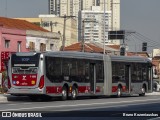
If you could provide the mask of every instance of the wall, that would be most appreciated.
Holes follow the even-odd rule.
[[[46,44],[46,51],[59,51],[60,47],[61,47],[61,43],[60,36],[58,33],[46,32],[35,31],[31,30],[27,30],[26,33],[26,37],[27,35],[26,40],[26,48],[28,48],[29,50],[30,46],[30,42],[34,42],[35,46],[35,51],[40,51],[40,45],[41,43]],[[50,50],[50,44],[53,44],[54,45],[52,50],[51,48]]]
[[[2,59],[1,53],[5,51],[10,52],[17,52],[18,44],[17,44],[19,40],[21,43],[21,52],[26,52],[28,51],[25,46],[26,46],[26,34],[25,30],[10,29],[2,27],[0,27],[0,59],[1,57],[0,62],[0,72],[1,70],[2,64],[3,64],[1,59]],[[10,40],[9,44],[9,48],[5,48],[5,40]]]
[[[42,25],[44,25],[44,23],[50,23],[52,21],[52,29],[51,27],[49,24],[45,26],[42,26],[43,28],[48,30],[51,31],[51,28],[53,33],[54,32],[58,33],[59,30],[61,34],[61,36],[60,37],[62,42],[63,36],[64,20],[64,18],[49,16],[51,15],[41,15],[39,16],[42,20]],[[65,46],[68,46],[77,42],[78,42],[78,39],[77,34],[78,36],[77,27],[77,20],[72,18],[67,18],[66,23],[66,29],[65,34],[66,32],[65,36],[66,36]],[[61,44],[62,46],[62,43]]]

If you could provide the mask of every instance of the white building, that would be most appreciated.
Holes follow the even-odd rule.
[[[102,11],[101,12],[100,7],[94,6],[93,5],[92,10],[83,10],[80,12],[79,13],[79,24],[78,28],[79,32],[78,31],[79,35],[78,34],[79,38],[79,41],[84,39],[86,43],[87,41],[90,42],[101,42],[101,44],[104,40],[104,33],[105,35],[105,42],[109,43],[108,38],[108,32],[110,27],[111,19],[111,13],[110,11],[106,11],[105,16],[105,26],[104,23],[104,11]],[[104,25],[105,27],[105,34],[104,31]]]
[[[63,15],[72,16],[78,16],[78,11],[81,10],[81,1],[83,0],[48,0],[49,2],[49,14],[53,14],[57,16],[65,16]]]
[[[160,56],[160,49],[153,49],[153,54],[152,52],[153,56],[151,57]]]
[[[39,15],[39,18],[41,18],[42,24],[42,26],[43,28],[53,32],[60,33],[61,45],[62,45],[63,38],[64,26],[64,18],[58,17],[54,15]],[[65,33],[65,46],[68,46],[72,44],[77,42],[78,41],[77,36],[78,36],[77,33],[77,21],[74,19],[69,18],[69,19],[66,20]]]
[[[65,15],[70,16],[74,16],[78,17],[78,12],[80,12],[82,10],[88,10],[88,11],[92,10],[93,6],[98,6],[100,7],[100,11],[104,11],[104,0],[49,0],[49,14],[53,14],[59,16],[63,16]],[[111,30],[120,30],[120,0],[105,0],[106,7],[106,11],[111,11],[111,19],[110,26],[109,26]],[[112,44],[120,45],[120,40],[111,40]]]
[[[60,49],[61,44],[60,35],[57,33],[47,32],[35,31],[31,30],[27,30],[26,33],[26,48],[27,48],[31,51],[59,51]]]

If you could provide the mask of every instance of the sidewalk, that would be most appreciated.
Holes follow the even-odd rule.
[[[6,94],[0,94],[0,103],[3,103],[8,101],[7,98]]]
[[[160,95],[160,92],[153,92],[151,93],[146,93],[146,95]]]

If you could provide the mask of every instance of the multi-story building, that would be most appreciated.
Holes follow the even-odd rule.
[[[106,6],[106,8],[105,8],[107,11],[111,11],[111,29],[114,30],[119,30],[120,28],[120,0],[106,0],[106,4],[105,2]],[[103,10],[104,12],[104,0],[100,0],[100,4],[101,10]]]
[[[41,18],[42,23],[41,23],[43,28],[44,28],[50,31],[58,33],[61,35],[61,42],[63,41],[64,29],[64,18],[59,17],[52,15],[39,15],[39,18]],[[74,19],[70,18],[66,20],[65,33],[65,46],[68,46],[72,44],[77,42],[78,41],[77,36],[78,36],[77,33],[77,21]]]
[[[72,16],[78,16],[78,11],[81,10],[81,0],[49,0],[49,14],[53,14],[57,16],[65,16],[63,15]]]
[[[56,47],[59,46],[60,40],[60,35],[57,33],[53,33],[38,26],[24,20],[11,19],[11,18],[0,17],[0,86],[2,82],[2,74],[6,69],[5,64],[9,58],[9,54],[13,52],[20,52],[39,51],[56,51],[60,49]]]
[[[104,11],[104,0],[49,0],[49,12],[50,14],[54,14],[58,16],[63,16],[65,15],[70,16],[74,16],[78,17],[78,12],[80,12],[82,10],[92,10],[92,6],[100,6],[100,11]],[[120,0],[105,0],[105,10],[107,11],[111,11],[111,21],[109,26],[111,30],[120,30]],[[120,44],[120,40],[111,40],[112,43],[115,44],[119,45]]]
[[[79,25],[78,23],[79,27],[78,26],[79,30],[79,40],[83,40],[84,39],[86,43],[87,41],[98,42],[103,43],[104,39],[105,36],[105,41],[106,43],[110,42],[108,40],[108,33],[110,26],[109,27],[111,20],[111,13],[110,11],[106,11],[105,14],[105,18],[104,17],[104,13],[105,12],[101,11],[100,7],[96,6],[94,6],[93,5],[92,10],[82,10],[79,15]],[[105,23],[104,21],[105,20]]]

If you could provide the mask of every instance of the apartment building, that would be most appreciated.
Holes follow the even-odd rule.
[[[104,0],[49,0],[49,14],[53,14],[59,16],[65,16],[63,15],[72,16],[76,16],[78,19],[78,12],[86,10],[92,10],[93,5],[94,6],[98,6],[100,7],[100,11],[104,11]],[[120,30],[120,0],[105,0],[105,10],[107,11],[111,11],[111,21],[109,26],[110,30]],[[111,42],[114,44],[118,45],[120,44],[120,40],[112,40]]]
[[[57,16],[65,16],[63,15],[72,16],[78,16],[78,11],[81,10],[81,0],[49,0],[49,14],[53,14]]]
[[[108,41],[108,32],[110,29],[111,16],[111,12],[110,11],[106,11],[105,13],[105,17],[104,18],[104,13],[105,12],[101,11],[101,8],[97,6],[92,6],[92,9],[90,10],[82,10],[79,14],[79,22],[78,26],[79,32],[77,33],[79,33],[78,37],[79,35],[79,40],[83,40],[84,38],[85,42],[98,42],[103,43],[104,41],[104,36],[105,38],[105,42],[107,43],[111,41]],[[104,21],[105,19],[105,23]],[[104,30],[105,28],[105,32]]]

